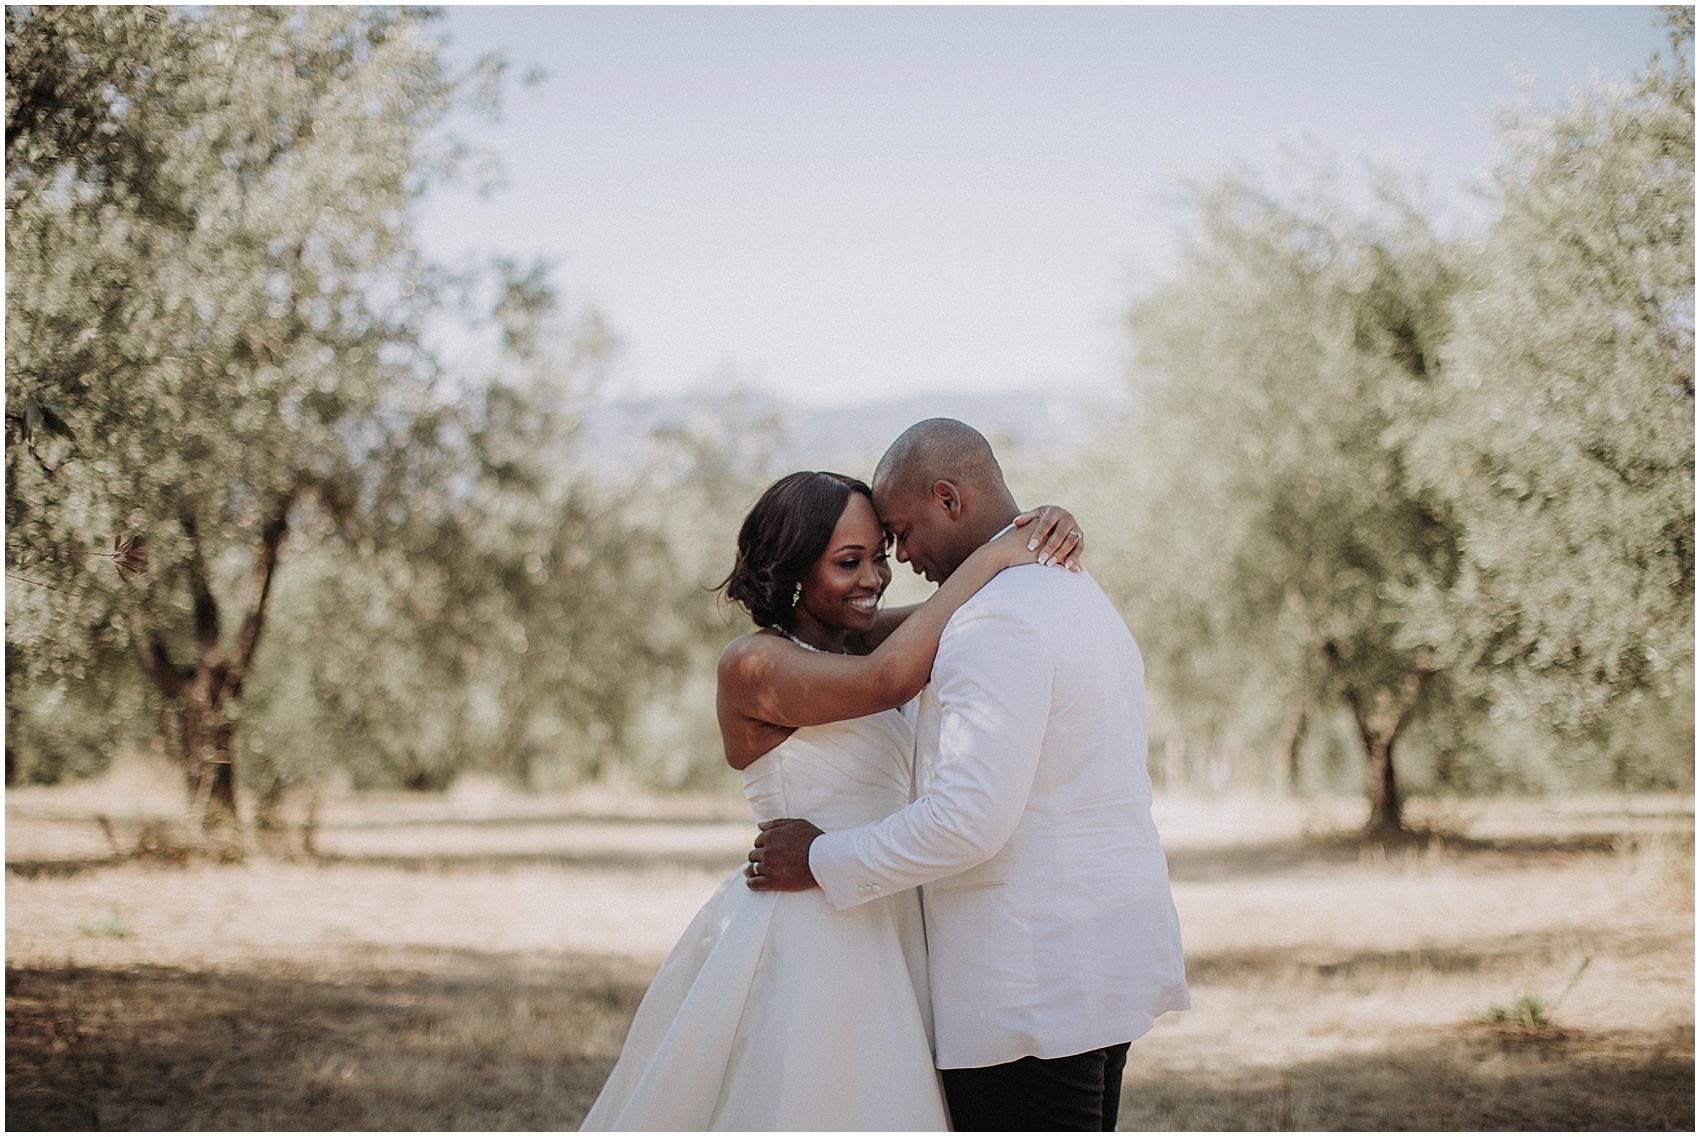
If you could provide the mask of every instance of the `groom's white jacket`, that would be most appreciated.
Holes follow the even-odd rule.
[[[938,1067],[947,1069],[994,1065],[1027,1056],[1062,1057],[1140,1037],[1158,1014],[1190,1006],[1166,862],[1150,812],[1142,659],[1121,617],[1089,576],[1037,565],[1006,569],[957,611],[943,633],[930,684],[921,695],[917,729],[917,798],[910,806],[870,826],[824,833],[811,844],[809,863],[830,904],[840,910],[911,887],[922,886]]]

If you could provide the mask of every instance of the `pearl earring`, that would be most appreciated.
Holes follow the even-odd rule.
[[[794,608],[800,604],[802,589],[800,582],[794,587],[793,602]]]

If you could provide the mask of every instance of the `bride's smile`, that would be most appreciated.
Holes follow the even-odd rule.
[[[884,531],[869,501],[861,494],[852,494],[832,533],[826,552],[819,558],[802,581],[793,630],[798,637],[826,650],[842,650],[844,633],[866,631],[874,626],[882,596],[892,578],[885,546]]]

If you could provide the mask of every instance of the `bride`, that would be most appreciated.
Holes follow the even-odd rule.
[[[581,1127],[585,1130],[945,1130],[950,1125],[933,1060],[925,941],[916,889],[836,912],[819,892],[752,892],[740,871],[723,883],[689,925],[653,980],[631,1025],[621,1056]],[[760,629],[729,644],[717,669],[719,719],[727,762],[741,773],[756,821],[807,816],[828,830],[874,822],[908,804],[912,796],[914,732],[909,702],[926,683],[944,626],[957,608],[1004,568],[1039,561],[1078,569],[1079,537],[1071,515],[1055,506],[1021,514],[1011,528],[973,553],[923,605],[881,612],[878,602],[890,580],[885,537],[868,485],[843,475],[803,471],[780,479],[762,495],[740,528],[736,566],[722,588],[748,611]]]

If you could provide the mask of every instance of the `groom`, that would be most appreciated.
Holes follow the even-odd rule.
[[[1176,915],[1150,806],[1142,659],[1120,616],[1089,576],[1024,565],[1003,571],[958,610],[944,631],[917,722],[917,799],[898,813],[860,828],[825,833],[804,819],[765,822],[751,854],[751,889],[787,891],[821,887],[832,907],[842,910],[909,887],[922,887],[938,1064],[955,1128],[962,1130],[1113,1130],[1129,1041],[1149,1031],[1157,1014],[1189,1007]],[[906,429],[881,459],[872,482],[877,511],[895,540],[895,556],[937,584],[1019,512],[990,448],[979,432],[951,419],[930,419]]]

